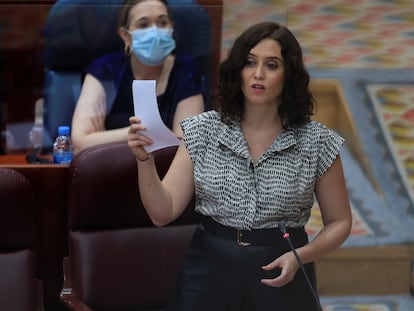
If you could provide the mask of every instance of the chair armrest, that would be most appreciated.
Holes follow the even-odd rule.
[[[63,267],[64,281],[63,288],[60,294],[60,301],[62,302],[66,309],[73,311],[94,311],[92,309],[82,302],[78,300],[76,293],[73,291],[72,286],[71,268],[70,263],[70,257],[65,257],[63,260]]]
[[[92,309],[85,304],[78,300],[76,294],[72,292],[73,293],[65,293],[67,294],[61,293],[60,296],[60,300],[67,309],[73,311],[93,311],[93,309]]]

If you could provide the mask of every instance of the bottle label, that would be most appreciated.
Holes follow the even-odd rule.
[[[71,152],[60,152],[58,153],[54,153],[53,158],[54,163],[61,164],[70,164],[70,163],[73,158],[73,153]]]

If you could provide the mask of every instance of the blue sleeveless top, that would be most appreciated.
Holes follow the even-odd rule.
[[[129,117],[134,115],[134,109],[132,93],[132,88],[133,76],[129,57],[122,52],[115,53],[103,56],[97,59],[86,68],[86,72],[92,75],[101,82],[105,90],[107,99],[107,114],[105,124],[105,129],[114,129],[124,127],[129,125]],[[171,129],[176,108],[179,102],[184,99],[195,95],[202,94],[201,77],[197,70],[192,58],[189,55],[177,53],[173,67],[170,74],[165,92],[157,97],[158,105],[161,117],[167,127]]]

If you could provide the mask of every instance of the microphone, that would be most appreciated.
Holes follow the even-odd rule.
[[[287,240],[290,247],[293,252],[300,267],[305,277],[307,283],[310,289],[315,300],[319,310],[323,311],[323,309],[319,299],[319,297],[314,289],[302,262],[290,238],[290,234],[287,229],[283,222],[279,223],[279,228],[282,233],[282,237]]]

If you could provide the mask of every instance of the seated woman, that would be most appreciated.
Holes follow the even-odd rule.
[[[170,15],[167,2],[163,0],[126,0],[121,11],[119,33],[125,45],[125,51],[104,56],[96,60],[87,68],[80,96],[74,112],[72,123],[72,138],[76,152],[93,145],[117,141],[126,141],[129,127],[129,117],[134,114],[134,108],[132,94],[132,80],[155,80],[158,105],[161,117],[164,122],[173,132],[177,137],[181,138],[182,132],[179,122],[186,117],[200,113],[204,111],[204,104],[200,76],[191,57],[185,54],[175,53],[175,42],[173,36],[173,22]]]

